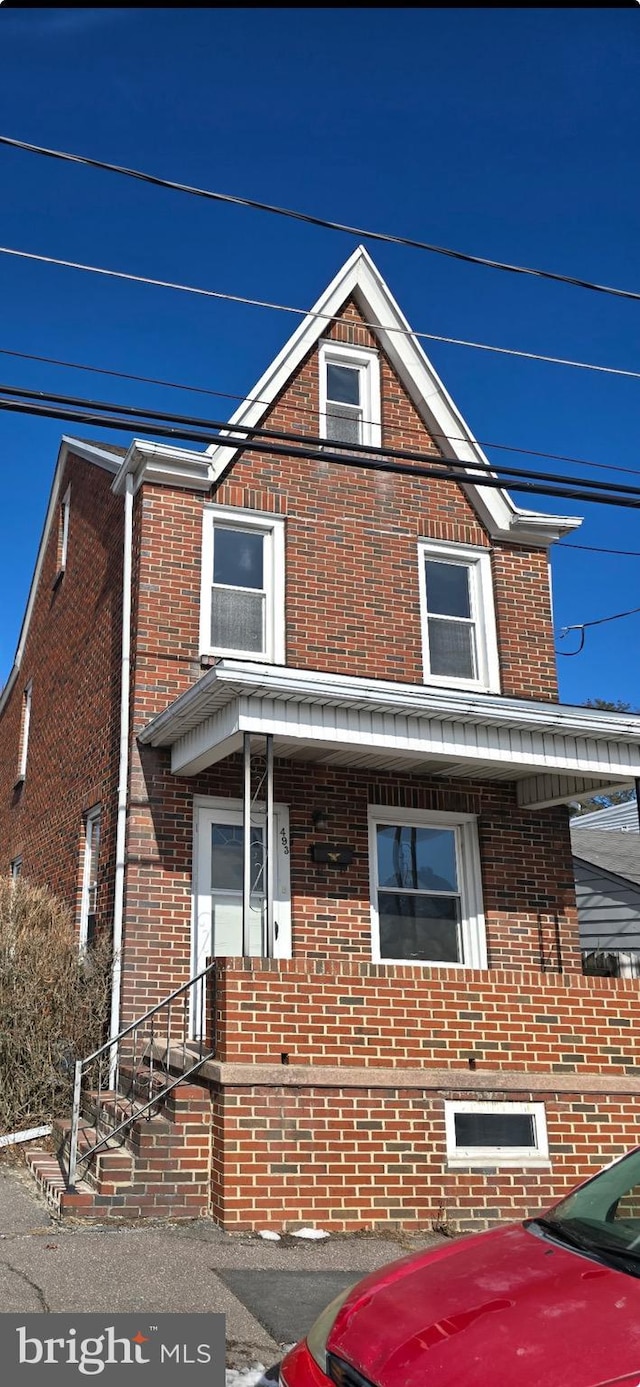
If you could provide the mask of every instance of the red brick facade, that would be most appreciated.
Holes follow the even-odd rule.
[[[282,963],[223,961],[216,970],[216,1072],[208,1075],[213,1107],[212,1197],[215,1216],[232,1228],[314,1219],[326,1227],[350,1229],[382,1222],[479,1224],[535,1207],[636,1139],[635,985],[582,978],[567,809],[520,810],[513,781],[463,780],[275,761],[275,800],[289,807],[293,960]],[[144,480],[134,499],[130,736],[121,1018],[127,1023],[187,979],[191,974],[194,796],[242,797],[240,758],[232,756],[193,778],[172,775],[169,753],[136,742],[143,727],[197,681],[213,661],[200,656],[199,633],[203,508],[208,502],[281,516],[286,526],[286,666],[413,685],[423,683],[417,544],[420,538],[479,546],[491,555],[502,695],[548,703],[558,698],[546,550],[492,539],[457,482],[344,468],[248,450],[212,494]],[[107,472],[71,456],[59,492],[72,482],[68,567],[56,586],[58,533],[50,534],[21,668],[0,720],[0,868],[22,854],[25,874],[46,882],[78,908],[83,815],[98,802],[103,810],[99,879],[100,914],[112,920],[120,696],[123,506]],[[370,804],[474,815],[477,821],[489,966],[483,971],[372,965],[367,811]],[[544,1171],[449,1171],[444,1147],[443,1100],[449,1095],[546,1102],[552,1166]],[[381,352],[382,435],[385,446],[419,450],[426,465],[439,458],[438,438],[428,434],[405,388]],[[314,347],[266,414],[264,426],[314,435],[318,432],[318,347]],[[312,808],[330,805],[329,837],[353,848],[353,862],[343,872],[312,862]],[[14,788],[23,689],[34,680],[28,772],[22,790]],[[377,346],[354,302],[327,335],[357,346]]]
[[[108,926],[113,918],[113,875],[119,726],[123,523],[122,502],[111,493],[112,473],[69,455],[59,487],[60,500],[71,486],[66,570],[59,575],[59,526],[55,515],[44,555],[22,661],[0,719],[0,870],[7,871],[12,860],[21,857],[24,876],[47,885],[79,913],[84,837],[84,817],[89,809],[101,805],[99,918]],[[16,783],[24,691],[30,682],[32,690],[26,774],[23,783]]]

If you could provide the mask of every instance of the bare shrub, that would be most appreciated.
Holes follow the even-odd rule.
[[[85,959],[79,957],[77,937],[70,910],[50,892],[23,879],[0,878],[0,1132],[10,1132],[50,1120],[71,1110],[74,1058],[83,1057],[104,1042],[108,1016],[111,951],[108,941],[98,939]]]

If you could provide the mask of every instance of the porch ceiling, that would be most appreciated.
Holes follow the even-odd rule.
[[[518,802],[532,808],[570,800],[579,794],[618,787],[640,776],[640,719],[628,715],[421,686],[329,675],[224,659],[142,730],[140,743],[171,748],[172,771],[181,776],[194,775],[240,748],[244,734],[273,736],[274,755],[288,760],[463,779],[518,782]]]

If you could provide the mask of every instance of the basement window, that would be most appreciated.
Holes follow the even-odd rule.
[[[475,1102],[445,1102],[445,1121],[448,1163],[450,1167],[477,1167],[549,1165],[549,1156],[545,1109],[543,1103]]]

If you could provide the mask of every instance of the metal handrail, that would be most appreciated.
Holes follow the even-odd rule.
[[[204,1045],[204,1021],[206,990],[205,980],[215,969],[214,959],[204,969],[173,991],[89,1055],[75,1062],[73,1104],[69,1137],[69,1156],[66,1186],[71,1190],[75,1187],[78,1166],[87,1161],[110,1141],[123,1132],[142,1116],[149,1120],[152,1109],[182,1082],[191,1077],[215,1054],[215,1045],[207,1049]],[[83,1079],[90,1067],[97,1063],[98,1068],[94,1123],[98,1140],[80,1154],[78,1148],[83,1092]],[[133,1036],[133,1053],[125,1056],[132,1066],[131,1112],[121,1121],[117,1121],[117,1103],[122,1043]],[[109,1054],[109,1091],[114,1090],[116,1123],[111,1120],[104,1135],[100,1137],[100,1129],[104,1124],[102,1070],[102,1060]],[[199,1032],[197,1041],[200,1051],[198,1059],[187,1068],[187,1054],[190,1006],[193,998],[199,1010]],[[147,1062],[148,1100],[141,1107],[135,1103],[135,1088],[138,1065]],[[171,1035],[172,1006],[181,995],[184,1000],[181,1039]],[[154,1019],[166,1008],[166,1040],[164,1044],[164,1062],[158,1059],[159,1042]],[[182,1069],[177,1079],[170,1078],[170,1053],[175,1043],[182,1048]],[[149,1032],[138,1060],[138,1038],[146,1024]],[[154,1092],[155,1074],[163,1072],[168,1081]]]

